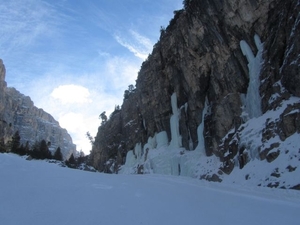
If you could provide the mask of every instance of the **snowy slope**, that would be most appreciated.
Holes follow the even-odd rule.
[[[250,188],[208,182],[186,177],[155,175],[112,175],[80,171],[61,167],[41,161],[28,161],[15,155],[7,154],[0,154],[0,218],[1,224],[9,225],[24,224],[63,225],[96,224],[221,224],[273,224],[299,224],[300,218],[300,191],[273,189],[260,187]]]
[[[299,188],[300,178],[300,172],[299,168],[300,162],[300,133],[296,132],[288,137],[283,142],[278,135],[274,132],[273,137],[268,140],[263,138],[263,134],[268,124],[276,123],[284,117],[294,113],[299,113],[299,109],[294,110],[286,114],[283,112],[290,106],[299,104],[300,98],[296,97],[290,97],[289,99],[282,101],[281,105],[274,110],[270,110],[258,117],[250,118],[237,129],[231,129],[224,138],[224,142],[230,134],[232,137],[231,142],[236,141],[240,147],[244,146],[248,156],[248,162],[240,169],[239,158],[239,154],[235,155],[232,160],[234,167],[229,176],[221,171],[223,163],[216,155],[206,156],[205,151],[203,128],[202,123],[199,126],[198,136],[199,144],[195,151],[188,151],[181,147],[177,144],[181,138],[176,128],[179,124],[178,120],[172,120],[177,109],[173,109],[173,115],[170,120],[171,131],[172,139],[170,143],[168,143],[167,135],[162,132],[149,139],[148,143],[143,147],[139,143],[139,147],[127,153],[126,162],[121,168],[119,173],[126,174],[133,174],[137,173],[152,174],[177,175],[203,179],[204,178],[216,181],[221,181],[225,184],[238,184],[246,186],[257,186],[287,188]],[[277,158],[270,163],[261,159],[260,155],[264,149],[269,149],[272,145],[273,147],[269,154],[273,152],[278,152]],[[176,99],[173,94],[172,99],[172,109],[174,107]],[[252,114],[259,115],[259,110],[254,109]],[[231,154],[228,148],[224,156]],[[204,114],[208,112],[208,109],[204,109]],[[246,113],[248,118],[250,113]]]

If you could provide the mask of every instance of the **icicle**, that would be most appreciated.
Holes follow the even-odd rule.
[[[168,137],[166,131],[163,131],[161,132],[157,134],[156,133],[155,140],[156,138],[157,147],[155,148],[159,149],[161,147],[166,147],[168,144]]]
[[[143,155],[141,143],[137,143],[135,146],[135,149],[134,149],[136,157],[137,157],[137,160],[140,160],[142,155]]]
[[[246,94],[240,94],[240,97],[242,104],[241,110],[242,108],[242,113],[240,117],[241,117],[243,122],[245,122],[249,120],[249,115],[246,111],[245,106],[246,108]]]
[[[177,105],[177,98],[176,93],[173,93],[171,97],[171,101],[172,111],[173,114],[170,119],[171,139],[172,137],[171,141],[170,146],[176,148],[178,148],[182,146],[182,142],[181,137],[179,131],[179,111]]]
[[[258,51],[262,51],[263,49],[262,43],[259,36],[256,34],[255,33],[254,39],[256,46],[258,50]]]
[[[208,109],[208,100],[206,97],[205,101],[205,105],[204,108],[202,112],[202,120],[200,124],[197,129],[198,141],[198,145],[195,150],[204,154],[204,155],[206,154],[205,151],[205,146],[204,133],[203,135],[204,131],[204,120],[206,113],[207,115]]]
[[[187,101],[184,105],[185,109],[185,113],[187,113],[188,105]]]
[[[172,111],[173,115],[178,115],[177,100],[177,98],[176,93],[173,93],[171,97],[171,103]]]
[[[249,83],[247,91],[246,100],[246,105],[245,109],[248,114],[250,119],[255,117],[259,117],[262,114],[261,109],[261,98],[259,93],[260,81],[259,77],[260,75],[261,66],[262,60],[263,44],[262,44],[258,35],[255,35],[254,38],[255,43],[258,50],[257,54],[254,58],[254,56],[248,44],[243,39],[240,43],[240,46],[243,53],[246,57],[248,61],[249,75]]]
[[[131,150],[127,152],[125,164],[126,167],[132,167],[136,164],[137,160],[135,157],[134,152],[133,154],[133,150]]]
[[[250,63],[254,58],[253,52],[252,51],[250,47],[247,43],[247,42],[243,40],[241,41],[240,42],[240,47],[244,56],[246,56],[248,63]],[[248,65],[249,67],[249,64]]]
[[[151,137],[149,137],[148,140],[148,142],[144,145],[143,150],[143,151],[145,154],[147,149],[150,150],[155,148],[156,146],[156,139]]]
[[[190,137],[189,140],[189,149],[192,150],[193,148],[193,141],[191,137],[191,133],[189,128],[188,130],[189,136]]]

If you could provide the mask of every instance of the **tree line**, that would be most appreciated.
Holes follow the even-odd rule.
[[[20,131],[16,131],[9,142],[5,145],[4,143],[1,143],[2,147],[0,150],[2,150],[2,152],[9,152],[17,154],[22,156],[26,155],[30,156],[35,159],[54,159],[60,161],[64,160],[63,159],[63,158],[60,147],[57,148],[53,155],[49,149],[51,143],[44,140],[42,140],[39,142],[34,142],[36,143],[32,145],[34,146],[30,146],[28,140],[25,145],[21,143],[21,138],[19,132]]]
[[[86,164],[88,157],[86,156],[81,152],[79,156],[80,157],[76,157],[72,154],[68,160],[64,161],[63,161],[63,157],[60,146],[57,148],[53,154],[52,153],[49,149],[51,143],[44,140],[39,141],[41,142],[37,142],[31,146],[30,146],[28,140],[25,145],[21,143],[21,138],[19,132],[20,131],[16,131],[9,142],[5,145],[3,138],[0,142],[0,153],[10,152],[21,156],[25,156],[26,155],[34,159],[40,159],[42,160],[47,159],[61,161],[64,165],[69,167],[72,168],[79,168],[82,164]]]

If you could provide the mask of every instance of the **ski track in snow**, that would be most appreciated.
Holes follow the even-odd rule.
[[[27,161],[23,158],[10,154],[0,154],[0,218],[1,224],[9,225],[24,224],[62,225],[97,224],[220,224],[273,224],[299,224],[300,218],[299,212],[300,208],[300,191],[286,190],[257,187],[252,187],[215,183],[184,177],[160,175],[112,175],[80,171],[62,167],[42,161]]]

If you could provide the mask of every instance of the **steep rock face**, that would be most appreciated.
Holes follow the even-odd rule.
[[[143,64],[139,73],[135,89],[123,103],[121,111],[110,119],[105,125],[100,127],[95,142],[91,156],[94,166],[100,170],[107,168],[106,163],[109,158],[118,163],[124,162],[124,152],[131,150],[137,159],[138,153],[137,143],[147,147],[150,139],[165,130],[171,143],[170,117],[173,113],[171,105],[171,95],[176,92],[177,100],[177,106],[180,112],[179,123],[179,130],[181,141],[180,146],[187,150],[193,150],[200,144],[198,130],[200,124],[204,123],[203,135],[206,156],[216,156],[222,164],[217,164],[220,174],[225,173],[229,175],[236,165],[242,167],[248,161],[258,156],[250,155],[252,147],[241,139],[250,121],[255,123],[255,118],[279,107],[286,107],[280,114],[278,120],[274,121],[267,118],[258,121],[265,124],[257,133],[270,134],[280,136],[282,141],[287,137],[299,132],[299,105],[295,104],[297,99],[284,106],[283,101],[287,100],[292,96],[299,96],[299,6],[299,2],[295,0],[282,1],[276,0],[241,0],[219,1],[194,0],[186,2],[185,10],[177,11],[166,30],[162,30],[160,41],[155,45],[152,53]],[[250,93],[258,93],[261,97],[258,102],[260,112],[254,118],[248,113]],[[255,151],[262,153],[259,159],[264,160],[266,153],[262,146],[255,146]],[[258,82],[256,86],[257,91],[250,90],[253,82]],[[253,80],[251,75],[258,73],[258,81]],[[206,101],[209,108],[203,116]],[[146,155],[146,148],[142,148],[142,154]],[[261,145],[267,138],[263,135]],[[209,178],[203,173],[201,177]]]
[[[5,65],[4,67],[3,62],[0,58],[0,89],[1,93],[3,93],[6,86],[5,77]],[[3,111],[4,107],[4,95],[1,94],[0,97],[0,112]]]
[[[5,73],[6,75],[5,67],[3,63],[2,59],[0,59],[0,114],[2,115],[3,112],[5,108],[5,94],[6,85],[7,85],[5,81]],[[12,135],[12,131],[6,121],[1,116],[0,123],[0,137],[1,137],[0,141],[4,143],[6,143]]]
[[[21,143],[25,144],[28,140],[30,147],[37,141],[44,140],[51,143],[50,148],[51,151],[55,151],[59,146],[65,159],[69,158],[72,153],[76,151],[76,146],[72,143],[72,139],[65,129],[61,128],[56,120],[52,116],[41,109],[37,108],[28,96],[25,96],[19,92],[14,88],[7,88],[5,80],[5,68],[1,59],[0,64],[0,134],[3,142],[6,143],[10,140],[15,131],[19,131],[21,139]]]

